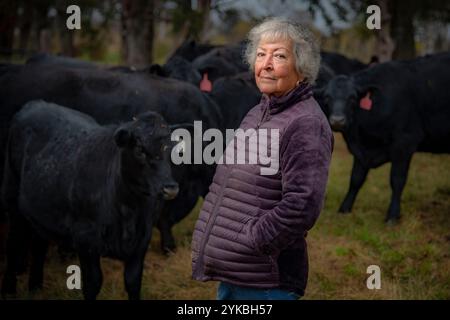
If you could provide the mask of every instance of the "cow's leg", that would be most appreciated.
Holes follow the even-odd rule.
[[[4,222],[0,222],[0,260],[6,259],[6,241],[9,227],[9,223]]]
[[[400,217],[400,205],[401,197],[407,178],[409,168],[412,157],[412,154],[408,154],[400,159],[393,159],[391,169],[390,182],[392,190],[391,202],[386,216],[385,221],[390,223],[394,223],[398,221]]]
[[[79,258],[81,266],[82,278],[82,287],[84,298],[87,300],[95,300],[101,288],[103,279],[101,267],[100,262],[100,256],[97,254],[92,254],[85,252],[79,253]]]
[[[176,245],[174,237],[171,230],[172,226],[172,224],[170,220],[170,211],[166,209],[165,209],[159,217],[157,227],[160,232],[160,234],[161,240],[160,238],[161,250],[166,254],[168,254],[175,251],[176,247]]]
[[[339,213],[346,213],[351,211],[355,200],[357,195],[365,180],[366,179],[369,168],[363,166],[361,162],[355,157],[354,158],[353,166],[352,170],[350,184],[349,189],[346,196],[339,209]]]
[[[36,234],[33,234],[32,242],[31,246],[32,258],[30,270],[29,283],[29,291],[33,291],[42,289],[43,281],[43,273],[44,265],[48,247],[48,241]]]
[[[10,227],[6,247],[7,264],[2,283],[2,287],[1,291],[3,296],[11,294],[16,294],[17,275],[26,271],[27,259],[30,241],[30,228],[28,223],[23,216],[15,212],[10,211]]]
[[[140,294],[142,281],[143,269],[146,248],[144,252],[139,253],[125,261],[124,279],[125,283],[125,287],[128,294],[129,300],[140,300]]]

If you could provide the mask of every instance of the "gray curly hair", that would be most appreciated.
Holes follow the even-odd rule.
[[[275,40],[292,40],[293,44],[297,71],[305,76],[305,81],[313,85],[317,77],[320,65],[320,48],[312,32],[302,25],[293,22],[285,18],[274,17],[266,19],[261,23],[251,29],[247,38],[248,42],[245,52],[245,59],[251,70],[254,71],[254,65],[256,58],[256,50],[261,39],[272,41]]]

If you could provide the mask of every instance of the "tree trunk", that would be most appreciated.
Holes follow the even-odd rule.
[[[379,58],[379,62],[385,62],[391,60],[394,49],[394,42],[391,36],[390,32],[391,28],[392,18],[391,12],[389,6],[389,0],[378,0],[376,4],[380,7],[381,13],[381,29],[376,31],[376,39],[375,50],[374,54]]]
[[[45,29],[41,29],[39,36],[39,51],[42,52],[49,53],[52,51],[51,48],[51,32],[49,28],[43,28]]]
[[[66,25],[68,15],[66,12],[69,3],[65,0],[58,0],[54,2],[57,11],[56,20],[56,33],[59,37],[60,47],[60,53],[65,56],[74,57],[75,53],[73,41],[74,41],[74,30],[69,30]]]
[[[4,54],[9,60],[12,56],[13,50],[14,30],[17,20],[17,1],[1,1],[0,4],[0,53]]]
[[[20,19],[20,30],[19,45],[19,49],[24,56],[27,52],[28,48],[28,43],[30,38],[30,34],[32,25],[33,15],[33,6],[31,2],[28,2],[24,3],[23,11],[22,15]]]
[[[391,35],[395,43],[395,48],[393,54],[393,59],[410,59],[414,58],[416,53],[414,39],[414,29],[413,20],[417,5],[415,1],[399,0],[394,0],[392,3],[392,14]]]
[[[198,0],[198,8],[202,14],[202,29],[199,36],[200,42],[206,42],[208,39],[208,34],[210,30],[210,24],[209,19],[211,7],[211,0]]]
[[[122,7],[123,14],[122,17],[123,39],[124,53],[127,65],[137,67],[143,67],[152,63],[152,55],[154,31],[154,20],[153,16],[154,6],[154,0],[122,0],[123,9]]]
[[[33,13],[31,33],[32,37],[32,51],[45,52],[49,52],[51,44],[50,40],[49,25],[47,17],[49,6],[47,2],[34,2],[33,5]]]
[[[126,21],[125,6],[125,2],[127,1],[122,1],[122,8],[120,18],[121,16],[121,60],[126,63],[128,54],[127,41],[127,26]]]

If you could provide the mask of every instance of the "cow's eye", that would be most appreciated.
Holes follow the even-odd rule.
[[[142,146],[136,146],[135,150],[135,154],[137,158],[141,159],[145,159],[146,157],[146,155]]]

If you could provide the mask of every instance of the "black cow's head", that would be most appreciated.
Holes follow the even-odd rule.
[[[334,131],[345,131],[354,120],[355,114],[359,108],[365,108],[366,101],[361,100],[364,98],[370,99],[370,94],[379,88],[375,87],[377,86],[356,84],[353,78],[345,75],[340,75],[333,78],[327,85],[324,91],[323,98],[323,102],[327,110],[329,120],[331,127]],[[371,105],[371,99],[368,104]]]
[[[121,173],[131,189],[139,193],[152,196],[162,195],[167,200],[172,199],[178,194],[178,185],[172,176],[169,157],[172,143],[170,140],[170,128],[161,115],[154,112],[147,112],[135,117],[132,121],[122,124],[115,132],[114,136],[116,144],[122,149],[121,158]]]
[[[222,57],[214,55],[204,55],[206,56],[201,56],[194,60],[192,64],[195,69],[203,76],[206,74],[208,75],[208,79],[212,82],[221,77],[236,74],[240,72],[238,68]]]
[[[169,77],[180,80],[188,82],[198,87],[202,78],[199,72],[193,67],[191,62],[179,56],[176,56],[169,59],[163,67],[164,71]]]

